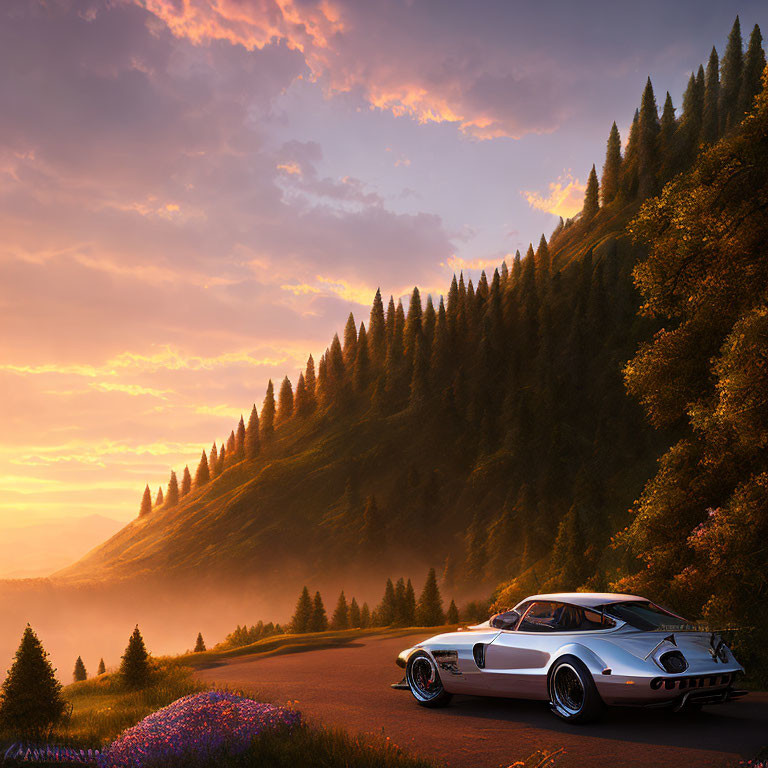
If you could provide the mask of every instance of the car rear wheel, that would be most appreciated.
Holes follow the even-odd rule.
[[[548,682],[551,711],[558,717],[568,722],[583,723],[599,718],[604,706],[589,670],[580,660],[573,656],[565,656],[557,660],[551,669]]]
[[[413,696],[420,705],[433,708],[447,705],[453,696],[446,692],[442,684],[435,662],[429,654],[423,651],[418,651],[409,658],[406,668],[406,680]]]

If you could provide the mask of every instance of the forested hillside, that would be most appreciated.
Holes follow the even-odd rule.
[[[490,592],[502,581],[501,600],[527,589],[621,586],[658,595],[670,593],[689,611],[730,612],[722,587],[712,600],[713,578],[740,590],[717,551],[743,558],[765,600],[765,580],[754,567],[760,546],[743,542],[744,527],[765,533],[766,365],[766,101],[742,124],[760,91],[765,59],[757,26],[744,52],[737,18],[720,66],[716,50],[690,79],[679,116],[668,93],[660,110],[649,78],[624,151],[615,123],[610,129],[601,179],[592,168],[581,215],[474,283],[455,276],[444,297],[422,297],[416,287],[406,306],[377,294],[364,322],[352,316],[315,366],[311,356],[297,382],[269,383],[264,402],[177,482],[175,473],[155,504],[147,487],[138,519],[61,576],[77,579],[129,577],[150,574],[216,576],[255,575],[286,580],[335,573],[384,576],[426,566],[441,568],[448,594]]]

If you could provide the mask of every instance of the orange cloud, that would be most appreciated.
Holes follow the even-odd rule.
[[[586,185],[580,183],[578,179],[573,177],[570,173],[566,173],[554,182],[549,182],[549,195],[544,195],[534,191],[523,191],[522,193],[531,207],[540,210],[565,218],[572,218],[582,210]]]

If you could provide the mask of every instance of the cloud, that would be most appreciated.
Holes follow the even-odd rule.
[[[586,185],[582,184],[570,173],[566,173],[556,181],[549,183],[549,194],[545,195],[538,192],[525,191],[521,193],[532,208],[550,213],[564,218],[571,218],[582,210]]]

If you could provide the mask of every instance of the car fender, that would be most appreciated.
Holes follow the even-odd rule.
[[[588,647],[580,643],[569,643],[559,648],[552,657],[547,671],[548,675],[556,662],[564,656],[569,655],[576,657],[586,665],[595,680],[600,677],[608,667],[605,661],[594,651]]]

